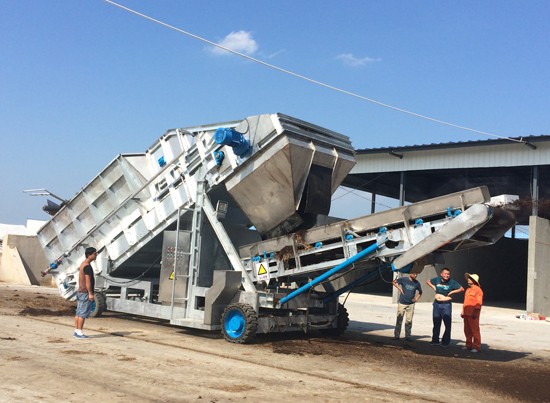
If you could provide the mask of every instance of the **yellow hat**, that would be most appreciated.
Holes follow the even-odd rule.
[[[477,274],[473,274],[465,273],[465,277],[466,279],[470,278],[471,279],[478,285],[480,285],[479,282],[479,276]]]

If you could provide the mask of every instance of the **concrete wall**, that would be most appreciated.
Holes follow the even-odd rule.
[[[0,272],[0,281],[11,283],[29,285],[33,285],[28,275],[17,248],[16,246],[9,246],[4,242],[2,257],[2,269]]]
[[[529,240],[528,269],[527,296],[526,311],[538,313],[544,316],[550,316],[550,294],[547,289],[550,284],[550,221],[539,217],[531,216],[529,223],[529,231],[530,235]]]
[[[14,235],[8,234],[4,237],[0,268],[0,281],[22,284],[49,286],[54,286],[53,276],[41,277],[40,272],[48,267],[49,264],[47,260],[36,236]]]

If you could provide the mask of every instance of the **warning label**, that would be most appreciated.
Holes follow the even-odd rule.
[[[267,283],[269,283],[270,277],[269,278],[269,273],[266,269],[264,265],[260,263],[258,269],[257,273],[257,277],[258,281],[264,281]]]
[[[260,264],[260,267],[258,271],[258,275],[267,274],[267,272],[263,265],[264,264]]]

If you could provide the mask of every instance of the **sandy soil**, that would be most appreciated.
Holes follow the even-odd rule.
[[[0,401],[81,401],[90,399],[108,401],[225,402],[244,401],[261,402],[290,401],[437,401],[459,400],[463,402],[550,401],[550,363],[547,356],[503,350],[490,350],[481,355],[459,354],[456,349],[435,348],[423,343],[386,343],[359,332],[348,331],[343,337],[333,339],[314,333],[307,335],[296,333],[259,335],[253,345],[233,345],[224,341],[218,333],[188,330],[171,326],[165,321],[107,312],[103,317],[86,320],[85,332],[93,337],[87,341],[72,338],[75,303],[63,300],[51,289],[0,285]]]

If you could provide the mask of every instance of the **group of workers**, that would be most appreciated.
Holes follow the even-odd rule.
[[[440,275],[427,281],[427,285],[436,292],[433,304],[433,330],[430,345],[439,345],[443,347],[448,347],[451,340],[452,308],[452,295],[464,292],[464,288],[456,281],[450,278],[450,272],[449,268],[443,268]],[[465,274],[468,285],[465,295],[461,316],[464,321],[464,330],[466,342],[464,348],[475,354],[481,350],[481,340],[479,322],[480,312],[483,301],[483,292],[480,287],[478,274]],[[407,341],[414,341],[411,337],[413,315],[415,302],[422,296],[422,288],[416,273],[409,273],[408,277],[401,277],[394,280],[393,284],[400,292],[398,303],[396,324],[393,338],[397,341],[400,337],[403,319],[405,316],[405,333]],[[443,321],[445,328],[442,339],[440,337],[441,325]]]

